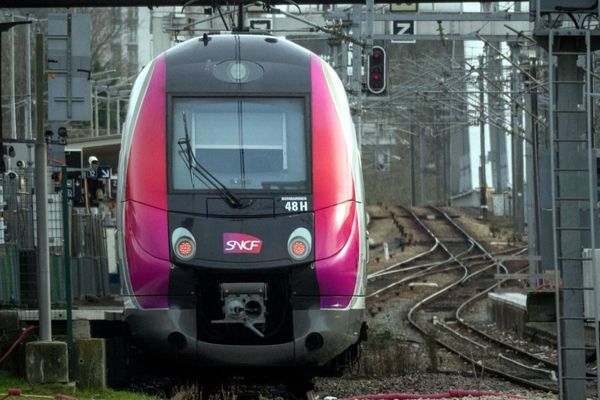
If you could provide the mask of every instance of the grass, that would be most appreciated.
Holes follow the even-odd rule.
[[[78,400],[154,400],[158,398],[151,396],[144,394],[125,391],[119,391],[110,389],[102,390],[77,389],[74,385],[51,384],[47,385],[35,385],[28,383],[24,380],[10,375],[4,371],[0,371],[0,400],[7,394],[9,388],[20,388],[24,396],[29,395],[41,395],[52,396],[58,394],[63,394],[75,397]]]

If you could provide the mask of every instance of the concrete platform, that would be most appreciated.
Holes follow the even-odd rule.
[[[491,318],[497,325],[500,329],[512,332],[522,338],[528,321],[527,304],[527,297],[524,293],[506,292],[496,293],[492,292],[488,294],[489,303],[489,311]]]
[[[74,320],[85,320],[94,321],[98,320],[107,321],[117,321],[122,320],[124,308],[120,307],[103,307],[93,308],[87,308],[73,309],[72,314]],[[38,310],[18,310],[19,321],[39,321],[39,314]],[[62,309],[51,309],[51,318],[53,321],[58,320],[66,320],[66,310]]]
[[[491,318],[497,325],[499,329],[506,331],[511,332],[517,336],[543,345],[556,346],[557,331],[555,320],[555,316],[545,311],[553,304],[546,304],[553,301],[553,296],[547,296],[540,301],[536,300],[532,302],[530,297],[523,293],[513,292],[488,293],[488,308]],[[593,327],[586,327],[585,332],[587,346],[593,347],[595,334]]]

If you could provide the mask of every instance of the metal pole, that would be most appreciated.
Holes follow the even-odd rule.
[[[31,24],[27,24],[26,41],[26,93],[27,99],[25,111],[25,139],[31,140],[33,138],[32,117],[32,101],[31,70]],[[28,14],[28,19],[30,17]]]
[[[62,165],[61,170],[62,183],[61,181],[62,199],[63,227],[63,258],[65,278],[66,315],[67,341],[69,361],[69,376],[73,376],[75,361],[73,343],[72,307],[72,292],[71,271],[70,260],[71,254],[69,220],[69,208],[67,184],[67,167]]]
[[[50,298],[50,283],[49,250],[47,220],[47,147],[44,132],[44,104],[43,100],[44,68],[45,57],[44,52],[44,39],[43,34],[36,34],[36,131],[37,135],[35,149],[35,178],[37,245],[38,271],[37,276],[38,282],[39,324],[40,341],[52,341]]]
[[[3,101],[2,90],[2,70],[1,66],[3,58],[2,57],[2,37],[5,32],[17,25],[25,24],[29,24],[31,21],[20,21],[18,22],[8,22],[0,23],[0,173],[6,172],[6,168],[4,160],[4,153],[3,140],[4,136],[3,117],[3,110],[2,105]]]
[[[516,236],[521,237],[524,233],[524,206],[523,173],[523,141],[521,133],[522,112],[517,103],[511,103],[512,123],[512,134],[511,138],[512,142],[513,178],[513,229]],[[515,67],[512,70],[511,90],[516,92],[520,87],[520,73]],[[510,45],[511,57],[515,63],[519,61],[519,47],[515,45]]]
[[[438,205],[440,205],[443,194],[443,187],[445,183],[444,179],[443,162],[444,164],[443,146],[441,142],[441,134],[438,128],[438,123],[440,119],[437,113],[434,113],[433,118],[434,125],[433,127],[434,131],[433,136],[433,148],[436,153],[435,162],[436,199],[435,200]]]
[[[120,95],[117,95],[116,100],[116,121],[117,135],[119,135],[121,134],[121,130],[120,111]]]
[[[99,136],[99,111],[98,106],[99,108],[98,97],[98,91],[97,87],[96,82],[93,82],[93,86],[94,106],[94,123],[95,129],[94,136]]]
[[[539,143],[537,118],[533,115],[538,113],[537,89],[534,81],[528,79],[529,105],[532,112],[528,119],[528,136],[530,143],[527,148],[528,152],[527,180],[530,206],[528,208],[528,228],[529,258],[529,271],[532,276],[542,272],[539,259],[542,249],[541,245],[540,216],[540,194],[539,190],[540,186],[539,171],[539,154],[538,149]],[[529,70],[534,79],[537,75],[536,69],[537,59],[533,57],[529,58]],[[530,285],[533,287],[538,287],[542,281],[538,278],[530,278]]]
[[[0,173],[4,173],[6,169],[5,168],[4,160],[3,155],[4,155],[3,144],[4,133],[3,120],[3,109],[2,104],[3,104],[2,71],[2,63],[0,63]],[[0,60],[2,60],[2,40],[3,34],[6,30],[0,30]]]
[[[95,132],[96,126],[95,128],[94,109],[94,100],[93,89],[94,81],[90,81],[90,93],[89,91],[90,99],[90,123],[91,137],[95,136]]]
[[[419,171],[420,193],[420,204],[418,204],[422,206],[428,203],[427,202],[425,187],[425,151],[426,144],[424,131],[421,127],[419,130]]]
[[[11,42],[10,51],[11,68],[10,72],[11,88],[10,104],[11,126],[11,133],[10,137],[13,139],[17,139],[16,124],[16,105],[15,74],[15,29],[13,28],[10,33]],[[14,13],[12,16],[12,22],[15,22]]]
[[[110,118],[110,101],[111,99],[110,94],[108,89],[107,88],[106,95],[106,135],[109,136],[110,134],[110,127],[111,123]]]
[[[239,32],[243,31],[244,27],[244,2],[240,2],[240,4],[238,6],[238,13],[237,17],[238,17],[237,27],[237,31]]]
[[[416,185],[415,162],[415,130],[414,128],[415,126],[413,121],[413,134],[410,135],[410,162],[411,196],[411,206],[416,208]]]
[[[361,74],[362,68],[362,48],[353,43],[352,46],[352,83],[351,87],[356,99],[356,110],[354,116],[354,121],[356,128],[357,140],[359,148],[362,155],[362,129],[361,125],[362,105],[362,78]],[[361,40],[361,5],[352,5],[351,22],[352,37],[358,40]],[[342,55],[342,57],[347,57],[346,55]]]
[[[366,48],[367,54],[371,54],[372,50],[373,43],[374,29],[374,0],[366,0],[366,13],[367,27],[366,42],[367,46]]]
[[[486,170],[485,166],[486,162],[485,151],[485,137],[484,94],[483,66],[484,60],[483,56],[479,56],[479,75],[478,79],[479,83],[479,90],[480,114],[479,118],[480,122],[480,169],[479,173],[480,181],[480,198],[481,216],[483,221],[487,221],[487,197]]]

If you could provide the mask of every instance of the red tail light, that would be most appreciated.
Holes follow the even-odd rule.
[[[196,243],[192,233],[188,229],[180,227],[173,231],[171,240],[173,252],[175,253],[176,257],[184,261],[190,260],[194,258],[196,251]]]
[[[310,232],[305,228],[298,228],[293,231],[288,240],[288,252],[291,258],[299,261],[307,258],[311,251],[312,239]]]

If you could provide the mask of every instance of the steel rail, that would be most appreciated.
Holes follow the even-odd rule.
[[[515,352],[531,358],[549,367],[558,368],[558,364],[556,363],[508,343],[504,342],[469,323],[466,319],[461,316],[462,311],[473,302],[479,299],[508,280],[509,279],[505,279],[476,294],[461,304],[455,313],[455,319],[461,324],[474,332],[480,336],[485,338],[509,349]],[[596,372],[588,370],[586,373],[587,376],[597,376]],[[527,270],[527,267],[516,272],[518,273]]]
[[[419,278],[435,274],[442,272],[443,271],[437,270],[440,266],[452,263],[455,260],[444,260],[421,271],[416,272],[413,274],[403,278],[373,292],[368,294],[365,298],[376,297],[380,295],[380,294],[406,282]],[[471,246],[465,253],[471,252],[473,246]],[[455,269],[459,267],[452,267],[448,269]],[[446,271],[447,269],[442,270]]]
[[[398,263],[376,272],[367,276],[368,279],[370,279],[386,272],[393,269],[406,264],[410,262],[423,257],[432,253],[436,250],[440,243],[438,239],[428,229],[428,228],[421,224],[420,221],[417,221],[421,226],[434,241],[434,245],[430,249],[426,251],[416,255],[406,260],[404,260]],[[413,212],[403,207],[402,208],[409,213]]]
[[[556,393],[559,391],[555,388],[532,382],[529,380],[492,368],[488,366],[484,367],[480,362],[465,354],[459,350],[439,339],[434,338],[434,341],[451,352],[457,355],[464,360],[480,367],[482,372],[487,371],[510,380],[521,384],[525,386],[537,389],[550,391]],[[463,282],[467,274],[465,273],[463,277],[452,283],[441,290],[431,295],[420,301],[411,308],[407,316],[410,324],[422,334],[427,337],[431,336],[423,327],[419,326],[413,317],[414,312],[430,301],[440,296]]]
[[[435,242],[437,246],[441,247],[449,256],[449,258],[436,263],[422,271],[413,274],[396,281],[367,295],[366,298],[369,298],[378,296],[382,293],[411,280],[425,276],[430,275],[432,270],[440,266],[458,261],[458,263],[464,265],[460,262],[459,262],[457,257],[460,257],[471,252],[475,246],[473,240],[465,236],[470,245],[468,249],[458,255],[454,255],[439,239],[421,220],[413,211],[400,205],[400,207],[405,211],[410,214],[413,218],[427,233]],[[371,283],[379,275],[373,276],[372,275],[367,277]],[[416,269],[416,267],[407,267],[404,272]]]
[[[486,333],[468,322],[460,315],[464,308],[477,299],[481,298],[488,293],[507,281],[505,278],[504,280],[500,281],[469,298],[458,307],[455,313],[455,318],[459,324],[463,325],[467,329],[471,330],[481,337],[485,338],[485,339],[497,344],[523,356],[531,358],[550,367],[557,368],[557,364],[529,352],[513,345],[502,341],[495,337]],[[472,278],[475,274],[475,273],[469,276],[467,280]],[[527,267],[518,271],[519,273],[527,269]],[[483,270],[477,271],[482,272]]]
[[[455,222],[453,218],[449,216],[446,212],[434,206],[429,206],[429,208],[433,209],[441,214],[455,227],[460,231],[467,237],[474,242],[477,247],[491,260],[495,262],[501,268],[506,272],[507,274],[508,270],[504,264],[494,256],[478,242],[467,232],[459,225]]]
[[[557,392],[557,389],[533,382],[511,374],[487,366],[485,367],[478,361],[451,346],[440,339],[434,338],[435,342],[469,362],[480,367],[482,371],[487,371],[503,377],[512,381],[517,382],[525,386],[548,391]],[[440,290],[430,295],[416,303],[409,311],[407,315],[407,319],[411,325],[425,336],[430,336],[422,326],[418,325],[414,316],[415,312],[420,308],[431,301],[439,297],[468,280],[470,274],[469,269],[461,260],[455,257],[456,261],[464,271],[464,275]],[[480,244],[473,240],[469,234],[457,225],[442,211],[437,212],[444,214],[447,220],[460,231],[481,250],[495,262],[491,266],[497,265],[498,261],[485,250]],[[446,249],[442,242],[441,244],[442,248]],[[451,257],[453,253],[448,252]],[[433,206],[431,208],[437,211]]]
[[[461,312],[467,305],[498,287],[507,280],[503,280],[480,292],[468,299],[459,306],[455,313],[456,320],[462,325],[476,333],[482,337],[499,345],[507,348],[526,357],[529,357],[548,366],[557,368],[556,364],[510,344],[502,341],[480,330],[460,316]],[[465,280],[466,281],[486,271],[496,265],[499,261],[483,247],[483,246],[473,239],[476,244],[494,263],[487,267],[470,274]],[[443,214],[445,218],[461,231],[470,237],[470,235],[461,227],[446,213],[434,207],[430,207]],[[500,264],[504,269],[505,273],[508,273],[508,269],[502,264]],[[523,269],[518,271],[519,272],[523,271]]]

